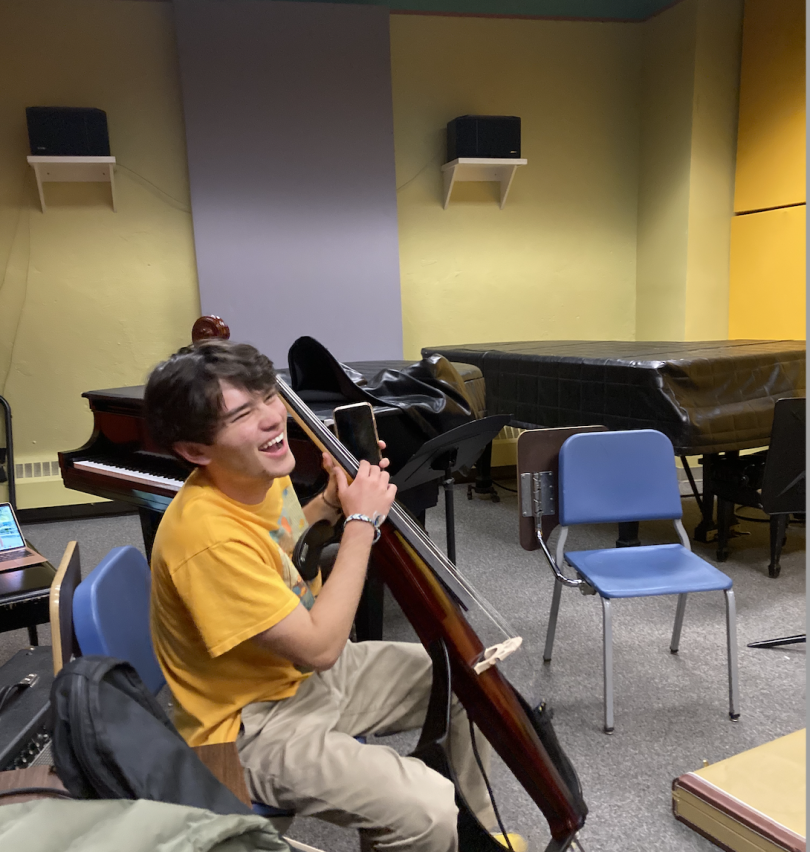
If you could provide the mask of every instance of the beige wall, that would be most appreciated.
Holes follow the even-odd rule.
[[[14,83],[0,87],[0,392],[12,405],[17,462],[55,459],[57,451],[77,448],[90,437],[92,422],[82,391],[141,383],[152,365],[189,339],[190,328],[199,310],[189,204],[182,111],[170,4],[97,0],[4,0],[0,7],[0,79]],[[46,184],[47,213],[40,212],[33,172],[24,159],[28,153],[24,108],[30,105],[94,106],[107,111],[112,153],[121,164],[116,173],[118,213],[112,212],[106,184]],[[64,490],[57,476],[47,481],[18,481],[18,500],[22,507],[80,501],[82,495]]]
[[[691,340],[726,339],[728,329],[729,246],[734,184],[734,167],[742,9],[742,0],[685,0],[644,24],[643,47],[636,338],[651,340]]]
[[[728,335],[731,218],[733,213],[743,0],[701,0],[698,4],[692,128],[686,294],[684,340],[726,339]]]
[[[635,333],[635,259],[638,164],[638,97],[641,29],[638,25],[392,15],[391,24],[394,114],[405,356],[416,357],[423,345],[530,339],[632,339]],[[529,165],[518,169],[504,209],[499,210],[496,185],[467,183],[455,186],[448,209],[443,209],[440,165],[444,162],[444,127],[451,118],[468,113],[519,115],[522,120],[522,153]]]
[[[637,249],[638,267],[635,333],[637,339],[680,340],[684,339],[686,298],[685,287],[688,239],[689,191],[691,160],[692,113],[695,65],[696,0],[686,0],[643,25],[641,90],[640,173],[638,205],[639,221]]]

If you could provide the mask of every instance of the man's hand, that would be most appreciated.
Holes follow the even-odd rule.
[[[305,508],[305,514],[310,525],[323,518],[334,522],[338,517],[342,509],[344,514],[349,514],[342,505],[340,498],[336,473],[339,467],[330,454],[323,452],[322,457],[322,467],[329,475],[329,480],[326,487],[320,496],[325,510],[315,511],[321,508],[316,506],[314,499]],[[383,457],[378,465],[379,469],[384,471],[389,465],[389,459]],[[381,451],[386,450],[386,443],[380,439],[379,444]]]
[[[362,514],[372,517],[376,513],[383,516],[387,515],[396,496],[396,486],[390,483],[390,476],[381,466],[371,465],[366,461],[361,461],[356,476],[350,485],[344,471],[335,465],[334,470],[338,496],[345,515]]]

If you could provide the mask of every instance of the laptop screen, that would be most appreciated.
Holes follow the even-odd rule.
[[[0,552],[4,552],[12,549],[25,547],[25,543],[10,505],[0,503]]]

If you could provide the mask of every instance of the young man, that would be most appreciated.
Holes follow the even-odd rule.
[[[356,735],[400,731],[422,725],[431,684],[431,661],[420,644],[348,641],[377,529],[373,522],[388,513],[397,492],[384,468],[363,462],[352,483],[327,455],[323,463],[331,478],[325,491],[301,509],[289,479],[295,463],[286,439],[287,411],[278,395],[272,363],[251,346],[212,339],[182,349],[152,372],[146,390],[147,421],[155,440],[197,467],[166,510],[153,548],[152,629],[156,653],[174,697],[176,726],[191,745],[236,741],[253,799],[363,830],[374,848],[454,852],[457,844],[454,785],[414,758],[403,758],[386,746],[357,743]],[[324,518],[336,523],[341,513],[347,518],[335,564],[327,581],[304,582],[290,559],[296,538],[307,525]],[[472,753],[466,716],[456,704],[451,723],[451,758],[469,803],[486,827],[495,822],[484,784]]]

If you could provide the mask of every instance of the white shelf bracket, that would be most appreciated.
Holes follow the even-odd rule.
[[[500,210],[504,207],[517,168],[527,164],[527,159],[502,158],[458,158],[442,166],[444,189],[443,208],[447,209],[453,187],[457,181],[496,182],[500,183]]]
[[[115,157],[111,156],[28,156],[27,160],[34,170],[42,212],[46,212],[43,184],[47,182],[109,182],[113,212],[116,212],[116,203],[114,177]]]

